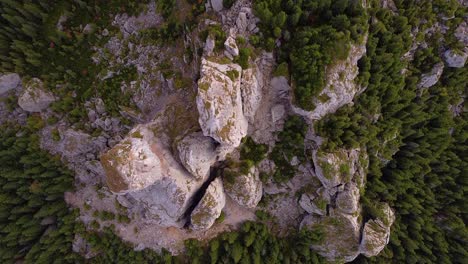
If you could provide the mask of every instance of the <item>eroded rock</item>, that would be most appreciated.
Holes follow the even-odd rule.
[[[243,114],[241,93],[240,86],[240,79],[241,67],[233,63],[223,64],[207,60],[203,58],[201,68],[201,77],[198,82],[197,106],[199,113],[199,122],[204,135],[211,137],[221,144],[235,147],[239,146],[241,140],[247,133],[247,121]]]
[[[360,225],[355,217],[339,213],[331,216],[325,216],[309,215],[304,218],[300,226],[301,229],[307,229],[324,234],[321,240],[311,244],[312,249],[331,261],[336,261],[341,260],[346,262],[350,262],[357,257],[359,253],[360,233]]]
[[[357,62],[366,52],[366,47],[367,35],[361,44],[352,44],[350,48],[349,55],[345,60],[335,62],[333,65],[327,68],[326,85],[313,102],[316,107],[311,111],[306,111],[298,107],[294,106],[293,107],[294,112],[311,120],[318,120],[328,114],[336,112],[339,108],[352,102],[356,94],[362,92],[365,87],[359,87],[354,81],[359,72]]]
[[[255,68],[251,68],[243,71],[242,72],[241,89],[243,105],[243,111],[244,115],[250,123],[254,122],[255,115],[259,107],[260,103],[262,99],[262,94],[261,87],[258,80],[260,78],[261,80],[260,72]],[[259,78],[256,77],[259,76]]]
[[[364,185],[365,177],[368,165],[368,159],[366,153],[358,149],[347,150],[343,149],[341,149],[331,152],[324,152],[320,150],[313,152],[313,160],[316,170],[316,174],[324,187],[330,189],[339,185],[347,183],[352,180],[357,184],[358,188]]]
[[[211,166],[216,160],[216,147],[212,139],[204,136],[201,132],[196,132],[198,133],[193,133],[186,136],[180,141],[177,144],[177,148],[182,165],[186,168],[191,175],[198,179],[203,179],[207,177]]]
[[[19,106],[24,110],[30,112],[39,112],[47,108],[51,103],[55,101],[55,98],[52,93],[49,92],[44,89],[42,81],[36,78],[34,78],[25,84],[24,89],[19,98],[18,101]]]
[[[220,216],[226,202],[222,182],[220,178],[217,178],[209,185],[203,197],[197,206],[194,210],[191,215],[191,228],[195,230],[202,230],[210,228],[214,223],[216,219]]]
[[[224,43],[225,48],[228,53],[232,56],[235,57],[239,55],[239,50],[236,43],[235,39],[231,36],[229,36]]]
[[[224,183],[224,187],[227,195],[230,197],[240,205],[249,208],[253,208],[257,206],[261,199],[263,191],[263,185],[259,178],[259,174],[258,170],[253,166],[248,173],[243,175],[239,173],[234,172],[230,175],[226,177],[226,170],[225,172]]]
[[[381,252],[388,243],[390,238],[390,228],[393,223],[395,219],[394,213],[387,203],[381,204],[379,209],[382,211],[383,219],[378,218],[374,220],[369,220],[364,226],[361,244],[360,249],[361,253],[368,257],[376,256]]]
[[[106,181],[111,191],[120,194],[126,194],[134,199],[141,208],[145,219],[159,224],[163,226],[184,226],[183,215],[189,206],[196,191],[201,187],[204,179],[198,180],[191,176],[176,160],[172,154],[170,147],[164,139],[164,135],[159,134],[156,136],[155,132],[158,126],[150,123],[145,125],[140,125],[133,129],[126,138],[100,158],[106,174]]]

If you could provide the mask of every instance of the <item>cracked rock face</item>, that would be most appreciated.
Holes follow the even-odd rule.
[[[8,73],[10,74],[6,74],[0,75],[0,95],[1,95],[11,90],[16,88],[20,85],[21,81],[21,80],[18,74],[14,73]]]
[[[30,112],[39,112],[47,108],[51,103],[55,101],[55,97],[49,92],[44,89],[42,81],[36,78],[32,78],[25,86],[24,89],[19,98],[18,101],[19,106],[24,110]]]
[[[254,167],[252,167],[247,175],[235,175],[231,177],[224,180],[224,185],[226,194],[240,205],[249,208],[253,208],[257,206],[261,199],[263,192],[263,185],[259,178],[259,174],[258,170]]]
[[[207,177],[211,166],[216,160],[216,147],[212,139],[208,137],[205,137],[202,133],[198,132],[197,133],[193,133],[186,136],[177,144],[177,148],[181,162],[191,175],[198,179],[203,179]]]
[[[209,228],[213,225],[215,221],[221,214],[226,202],[225,195],[222,182],[220,178],[217,178],[209,185],[203,197],[197,206],[194,210],[191,215],[191,228],[195,230],[204,230]]]
[[[204,179],[198,180],[193,177],[177,162],[163,136],[156,137],[152,123],[146,125],[140,125],[133,129],[123,141],[101,156],[101,162],[105,171],[107,184],[112,192],[123,194],[128,193],[137,203],[147,220],[155,222],[163,226],[183,226],[182,216],[189,206],[196,191],[201,187]]]
[[[247,121],[243,114],[240,82],[241,66],[232,63],[226,64],[222,64],[204,59],[202,59],[201,70],[201,77],[198,83],[198,92],[196,100],[199,113],[199,122],[204,135],[211,137],[221,144],[229,146],[236,147],[240,145],[241,139],[247,135]]]

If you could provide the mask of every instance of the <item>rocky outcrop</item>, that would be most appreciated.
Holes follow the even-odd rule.
[[[20,85],[21,81],[21,80],[18,74],[14,73],[10,73],[6,74],[1,74],[0,77],[0,95],[1,95],[11,90],[16,88]]]
[[[243,111],[240,80],[241,68],[239,65],[231,63],[223,64],[208,60],[203,57],[201,67],[201,77],[198,82],[197,106],[199,113],[199,122],[204,135],[211,137],[221,144],[234,147],[239,146],[241,140],[247,133],[247,121],[243,115]]]
[[[24,110],[30,112],[39,112],[47,108],[51,103],[55,101],[55,98],[52,93],[49,92],[44,89],[42,81],[36,78],[30,79],[30,81],[26,83],[24,89],[19,98],[18,101],[19,106]]]
[[[442,62],[438,63],[432,68],[431,72],[423,74],[421,77],[421,80],[417,87],[423,88],[427,88],[431,87],[437,83],[443,72],[444,66],[445,65]]]
[[[212,139],[204,136],[201,132],[196,132],[198,133],[193,133],[186,136],[181,140],[177,144],[177,148],[182,165],[186,168],[189,173],[198,179],[203,179],[207,177],[211,166],[216,160],[216,147]]]
[[[240,205],[249,208],[253,208],[257,206],[261,199],[263,191],[263,186],[260,180],[258,170],[253,166],[247,174],[241,174],[237,172],[233,172],[229,177],[224,177],[224,185],[226,194]]]
[[[339,108],[352,102],[356,94],[360,93],[366,87],[359,87],[354,81],[358,74],[358,67],[357,62],[366,52],[366,45],[367,35],[362,44],[352,44],[350,48],[349,55],[346,60],[336,62],[331,66],[327,67],[326,74],[326,86],[313,101],[313,102],[316,107],[311,111],[306,111],[293,105],[293,111],[297,114],[301,115],[311,120],[318,120],[330,113],[336,112]]]
[[[332,212],[330,216],[325,216],[309,215],[305,217],[300,226],[301,229],[305,229],[314,230],[320,232],[323,236],[321,240],[311,244],[311,248],[318,253],[331,261],[340,261],[349,262],[355,259],[359,255],[360,232],[360,225],[356,218],[345,214],[336,213]]]
[[[242,97],[243,105],[243,111],[244,115],[250,123],[254,122],[255,115],[262,99],[261,85],[259,82],[262,78],[260,71],[256,68],[250,68],[242,71],[241,88]]]
[[[384,219],[369,220],[364,226],[364,230],[361,233],[362,221],[360,199],[360,192],[364,185],[368,163],[367,154],[359,149],[346,150],[341,149],[331,152],[315,151],[313,155],[316,174],[323,186],[314,193],[304,193],[299,201],[299,205],[309,214],[302,221],[300,227],[323,233],[323,239],[312,243],[311,248],[331,261],[342,261],[349,262],[353,260],[361,253],[367,256],[375,256],[382,250],[388,242],[391,226],[394,220],[393,212],[387,204],[382,204],[379,208]]]
[[[356,184],[353,182],[345,183],[344,190],[340,192],[337,194],[335,202],[337,210],[341,212],[346,214],[353,215],[359,211],[359,207],[360,191]]]
[[[468,57],[468,53],[465,49],[465,51],[460,51],[448,50],[443,53],[446,64],[447,62],[448,67],[456,68],[460,68],[464,67],[465,64]]]
[[[388,244],[390,236],[390,228],[393,223],[395,219],[394,213],[387,203],[385,203],[380,205],[381,214],[383,215],[383,219],[378,218],[374,220],[369,220],[364,226],[361,244],[360,245],[360,252],[366,256],[370,257],[378,255],[384,248]]]
[[[210,228],[214,223],[216,219],[220,216],[226,202],[222,182],[220,178],[217,178],[209,185],[203,197],[197,206],[194,210],[191,215],[191,228],[194,230],[202,230]]]
[[[182,218],[190,204],[195,193],[203,184],[203,180],[198,180],[191,176],[175,159],[165,138],[164,134],[155,134],[159,126],[151,123],[144,125],[140,125],[133,129],[125,139],[100,158],[106,174],[106,181],[111,191],[120,194],[126,194],[136,200],[145,218],[164,226],[181,226],[185,223]]]
[[[330,189],[342,184],[348,183],[352,180],[360,187],[364,185],[365,177],[367,171],[368,161],[367,154],[359,149],[346,150],[344,149],[340,149],[332,152],[324,152],[320,150],[313,152],[313,160],[316,174],[324,187]]]

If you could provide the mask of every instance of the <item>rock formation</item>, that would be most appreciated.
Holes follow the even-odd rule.
[[[202,133],[198,132],[186,136],[181,140],[177,144],[177,148],[182,165],[186,168],[191,175],[198,179],[203,179],[207,178],[210,168],[216,160],[216,153],[215,151],[216,147],[212,139],[208,137],[205,137]]]
[[[108,152],[101,156],[101,162],[105,170],[107,184],[113,192],[122,194],[126,193],[138,202],[144,212],[146,218],[165,226],[180,226],[184,225],[182,217],[189,206],[194,195],[206,178],[198,179],[189,174],[176,160],[164,139],[164,135],[156,135],[157,125],[151,124],[140,125],[133,129],[125,139]]]
[[[243,114],[240,84],[241,66],[232,63],[222,64],[203,58],[201,65],[201,77],[198,82],[197,107],[200,115],[199,122],[205,136],[210,136],[218,142],[223,145],[235,147],[239,146],[241,140],[247,133],[247,121]]]
[[[19,106],[24,110],[30,112],[39,112],[47,108],[51,103],[55,101],[55,98],[52,93],[49,92],[44,89],[42,81],[36,78],[33,78],[25,84],[24,89],[19,98],[18,101]]]
[[[384,203],[379,205],[383,216],[383,219],[378,218],[374,220],[369,220],[364,226],[360,248],[360,252],[366,256],[370,257],[378,255],[384,248],[388,244],[390,237],[390,228],[393,223],[395,219],[394,213],[388,204]]]
[[[226,178],[224,180],[224,187],[227,195],[235,201],[240,205],[249,208],[255,208],[261,199],[263,191],[263,186],[260,180],[258,170],[253,166],[247,174],[243,174],[239,172],[233,172],[232,177]]]
[[[394,220],[393,212],[387,204],[382,204],[381,209],[386,219],[369,220],[361,233],[362,221],[360,201],[360,190],[364,185],[368,162],[366,153],[359,149],[346,150],[340,149],[333,152],[324,152],[320,150],[314,152],[313,156],[316,174],[323,186],[314,193],[303,193],[298,204],[308,213],[301,223],[300,227],[323,233],[323,240],[312,243],[311,248],[331,261],[343,260],[347,262],[354,260],[361,252],[367,256],[375,256],[382,250],[388,242],[391,226]]]
[[[220,216],[223,209],[225,205],[225,195],[221,178],[217,178],[212,182],[211,182],[205,193],[203,197],[197,206],[194,210],[191,215],[191,228],[195,230],[207,229],[212,226],[216,219]]]
[[[324,88],[313,102],[316,107],[311,111],[306,111],[293,105],[294,112],[307,118],[313,120],[318,120],[330,113],[335,113],[339,108],[352,102],[356,94],[362,92],[365,87],[360,87],[356,85],[355,80],[358,74],[358,67],[357,62],[366,52],[367,34],[361,44],[352,44],[350,48],[349,55],[345,60],[335,62],[334,65],[328,67],[326,71],[326,85]]]

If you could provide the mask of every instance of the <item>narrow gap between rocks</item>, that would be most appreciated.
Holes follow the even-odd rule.
[[[226,166],[225,162],[216,162],[210,169],[210,174],[208,178],[203,184],[195,193],[193,197],[190,205],[185,212],[181,218],[186,220],[184,227],[185,228],[189,228],[189,227],[191,223],[191,219],[190,217],[195,208],[196,208],[204,196],[208,187],[214,180],[220,176],[221,176],[223,171]]]

